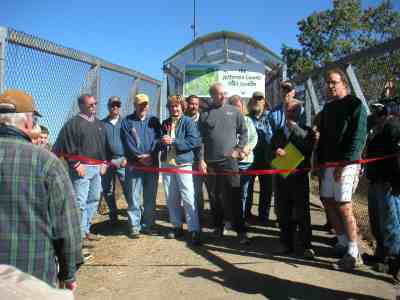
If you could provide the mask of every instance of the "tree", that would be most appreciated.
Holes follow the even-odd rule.
[[[307,73],[318,67],[337,60],[359,50],[381,43],[400,36],[400,13],[394,10],[392,1],[388,0],[383,1],[379,6],[362,9],[361,0],[333,0],[333,9],[326,10],[321,12],[315,12],[305,19],[298,21],[298,27],[300,32],[297,36],[301,48],[297,49],[283,45],[282,50],[282,54],[288,66],[288,76],[293,77],[302,73]],[[372,67],[377,68],[376,62]]]

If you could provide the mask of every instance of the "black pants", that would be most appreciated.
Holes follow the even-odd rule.
[[[279,175],[276,178],[276,189],[277,205],[279,217],[279,223],[281,232],[280,237],[282,243],[291,250],[295,250],[299,247],[303,250],[311,247],[311,235],[312,237],[311,225],[309,189],[309,178],[308,174],[303,174],[299,173],[290,175],[285,179]],[[295,236],[296,234],[296,245],[294,244]]]
[[[242,205],[240,195],[240,176],[238,175],[231,176],[221,175],[207,175],[206,180],[214,226],[216,228],[223,228],[223,221],[226,220],[231,222],[235,231],[241,233],[245,231],[242,210]],[[236,172],[239,170],[237,161],[233,159],[227,159],[220,162],[209,162],[207,168],[209,173],[216,172]]]

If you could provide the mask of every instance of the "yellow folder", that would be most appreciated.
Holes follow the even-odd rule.
[[[291,143],[290,143],[283,149],[287,152],[285,156],[278,156],[274,159],[272,160],[271,164],[273,168],[278,169],[291,170],[296,169],[299,164],[304,160],[304,157],[300,151]],[[286,178],[292,172],[287,172],[289,173],[284,173],[280,174],[282,177]]]

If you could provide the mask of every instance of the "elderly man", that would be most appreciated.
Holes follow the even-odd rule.
[[[272,131],[268,119],[269,111],[269,103],[262,92],[254,92],[248,104],[249,111],[249,115],[256,129],[258,137],[258,141],[256,146],[253,151],[254,153],[254,161],[250,169],[269,169],[272,156],[271,151],[271,141]],[[258,175],[260,190],[258,208],[258,217],[262,224],[267,224],[269,219],[272,193],[272,175]],[[255,178],[257,176],[252,176],[250,180],[247,196],[245,210],[245,218],[247,219],[251,217],[251,210],[253,202],[253,193]]]
[[[1,154],[0,173],[0,264],[12,265],[54,286],[59,282],[61,286],[74,290],[77,286],[75,274],[78,266],[82,263],[81,238],[79,220],[79,213],[75,200],[75,196],[71,182],[61,161],[54,155],[42,148],[33,146],[30,139],[30,132],[35,122],[34,104],[31,96],[19,90],[9,90],[0,96],[0,150]]]
[[[319,163],[345,162],[360,159],[367,138],[367,112],[361,100],[350,94],[346,76],[339,68],[327,71],[326,79],[329,102],[326,103],[320,115],[320,137],[317,151]],[[359,252],[356,220],[354,216],[352,202],[352,195],[357,185],[360,168],[359,164],[349,164],[345,166],[332,167],[324,169],[321,175],[320,196],[326,208],[328,215],[338,237],[338,242],[334,249],[339,255],[343,255],[338,264],[339,268],[350,270],[362,265],[362,260]]]
[[[106,166],[101,163],[107,159],[106,139],[105,130],[102,122],[96,118],[96,108],[97,102],[94,96],[87,94],[83,94],[77,98],[80,113],[69,120],[63,127],[53,148],[54,152],[66,158],[68,162],[70,176],[74,186],[77,197],[78,204],[82,214],[81,226],[85,241],[99,241],[100,237],[90,232],[91,223],[98,206],[101,195],[101,176],[106,172]]]
[[[127,196],[125,182],[125,167],[127,162],[124,156],[124,151],[121,139],[121,122],[122,120],[120,116],[121,104],[120,96],[111,96],[108,101],[108,105],[109,115],[102,120],[106,131],[108,149],[110,150],[111,159],[111,167],[108,168],[106,173],[102,178],[103,193],[109,209],[109,216],[111,224],[117,224],[118,220],[117,209],[115,195],[115,186],[117,177],[121,184],[125,198],[126,200]]]
[[[204,180],[203,176],[194,176],[193,179],[194,183],[195,197],[195,202],[198,209],[198,212],[200,223],[202,223],[204,206],[203,188]],[[198,129],[198,123],[200,116],[200,100],[198,96],[194,95],[190,95],[186,100],[187,104],[187,108],[185,112],[186,116],[190,116]],[[199,159],[200,155],[201,147],[199,147],[194,150],[194,159],[193,168],[198,171],[199,168]]]
[[[219,82],[211,86],[209,91],[213,102],[211,106],[200,115],[199,126],[203,141],[204,151],[204,156],[200,163],[202,171],[211,173],[207,177],[207,183],[214,224],[214,235],[219,236],[223,236],[223,223],[224,219],[232,224],[234,229],[237,233],[241,244],[247,244],[250,242],[245,231],[244,220],[242,212],[242,205],[240,197],[240,177],[237,173],[228,176],[214,173],[223,172],[237,172],[239,171],[237,158],[247,143],[247,128],[242,114],[233,106],[225,103],[224,87]]]
[[[125,154],[129,164],[126,173],[126,181],[128,208],[128,218],[131,229],[129,233],[129,238],[138,238],[141,232],[145,234],[155,234],[154,226],[155,220],[155,210],[157,190],[158,173],[145,171],[140,169],[142,167],[158,167],[158,162],[159,146],[161,134],[161,126],[159,121],[156,117],[148,115],[149,111],[149,97],[145,94],[137,94],[134,100],[134,105],[135,109],[134,113],[123,119],[121,126],[121,138]],[[143,214],[142,216],[141,199],[143,193]]]

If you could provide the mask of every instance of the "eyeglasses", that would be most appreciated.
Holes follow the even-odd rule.
[[[337,81],[329,80],[326,82],[328,86],[331,85],[335,85],[335,86],[340,84],[343,82],[341,81]]]

